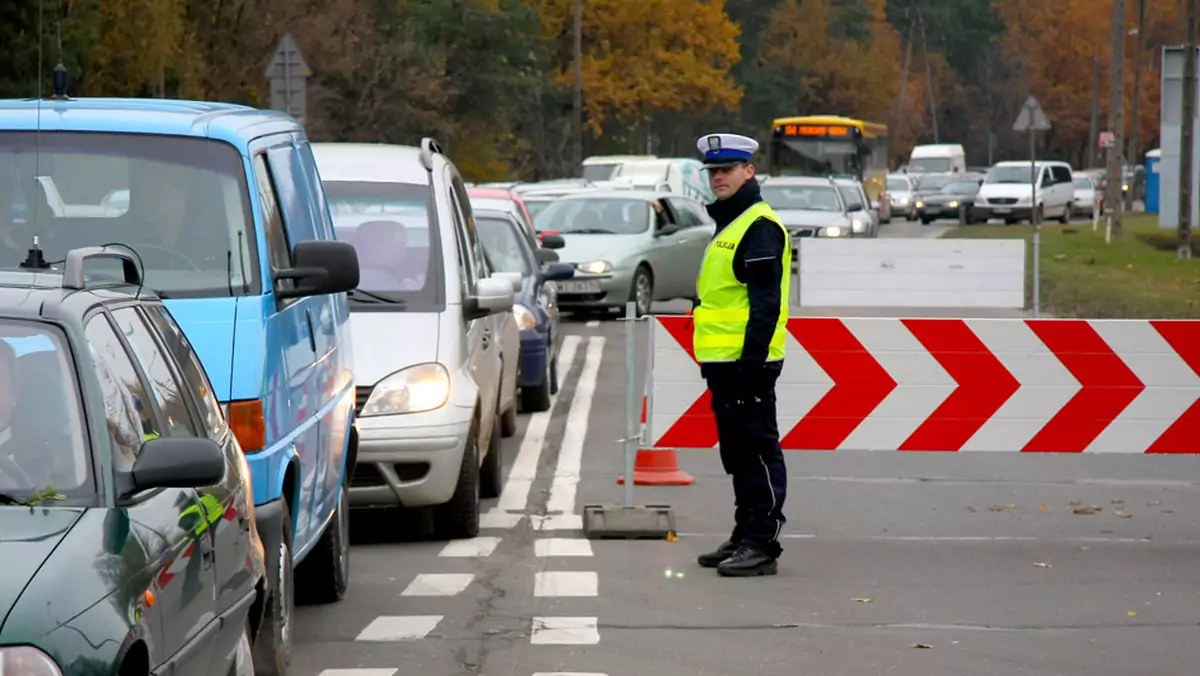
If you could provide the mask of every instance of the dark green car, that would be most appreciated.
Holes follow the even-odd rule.
[[[159,298],[142,290],[134,257],[114,247],[71,250],[59,275],[32,254],[29,263],[41,270],[0,272],[0,562],[0,675],[41,676],[217,676],[253,674],[249,651],[262,615],[266,593],[262,546],[255,529],[249,470],[195,353]],[[105,278],[115,262],[118,282],[85,282],[84,263],[95,276]]]

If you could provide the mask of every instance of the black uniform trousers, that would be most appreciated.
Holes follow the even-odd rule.
[[[732,363],[708,363],[704,365],[704,375],[712,395],[712,405],[718,429],[720,457],[726,473],[732,475],[735,503],[735,524],[730,541],[756,546],[767,556],[778,558],[782,551],[778,538],[786,520],[782,512],[786,497],[787,475],[777,422],[775,384],[782,370],[782,361],[747,367]]]

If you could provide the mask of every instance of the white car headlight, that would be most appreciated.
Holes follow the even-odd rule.
[[[950,201],[945,205],[949,208],[954,209],[952,208],[956,208],[959,206],[959,202],[957,201]]]
[[[608,261],[600,260],[581,263],[576,266],[578,270],[588,273],[595,274],[603,274],[613,271],[613,265]]]
[[[359,416],[363,417],[423,412],[438,409],[447,402],[450,394],[450,377],[446,368],[439,363],[426,363],[405,368],[385,378],[375,385]]]
[[[856,218],[851,220],[851,228],[854,233],[861,233],[865,231],[867,227],[867,222]]]
[[[843,229],[839,226],[830,226],[823,229],[823,234],[828,237],[840,237],[843,233]]]
[[[15,676],[62,676],[62,672],[54,660],[39,649],[29,646],[16,646],[12,647],[0,647],[0,676],[11,674]]]
[[[925,203],[923,201],[919,200],[914,205],[918,208],[923,208],[925,207]]]
[[[1020,205],[1029,205],[1031,202],[1031,196],[1020,197],[1018,203]]]
[[[906,196],[901,196],[894,199],[893,202],[897,203],[901,205],[907,205],[910,199]]]
[[[523,305],[514,303],[512,312],[520,329],[531,329],[535,327],[537,323],[535,315],[527,308]]]

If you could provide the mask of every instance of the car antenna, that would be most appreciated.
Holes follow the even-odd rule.
[[[40,182],[40,123],[44,83],[43,70],[43,53],[42,38],[44,31],[44,0],[39,0],[38,7],[38,74],[35,137],[35,166],[34,179],[32,188],[35,192],[42,189]],[[26,259],[18,265],[21,269],[47,269],[51,266],[46,262],[39,245],[39,239],[36,233],[39,220],[38,211],[43,200],[34,198],[32,214],[28,214],[26,218],[31,218],[34,233],[32,237],[32,247],[28,251]]]

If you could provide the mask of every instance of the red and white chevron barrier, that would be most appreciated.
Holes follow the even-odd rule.
[[[790,318],[787,354],[777,389],[779,428],[785,450],[989,451],[1200,454],[1200,321],[834,318]],[[693,356],[691,316],[654,316],[651,439],[657,448],[711,448],[718,444],[710,397]]]

